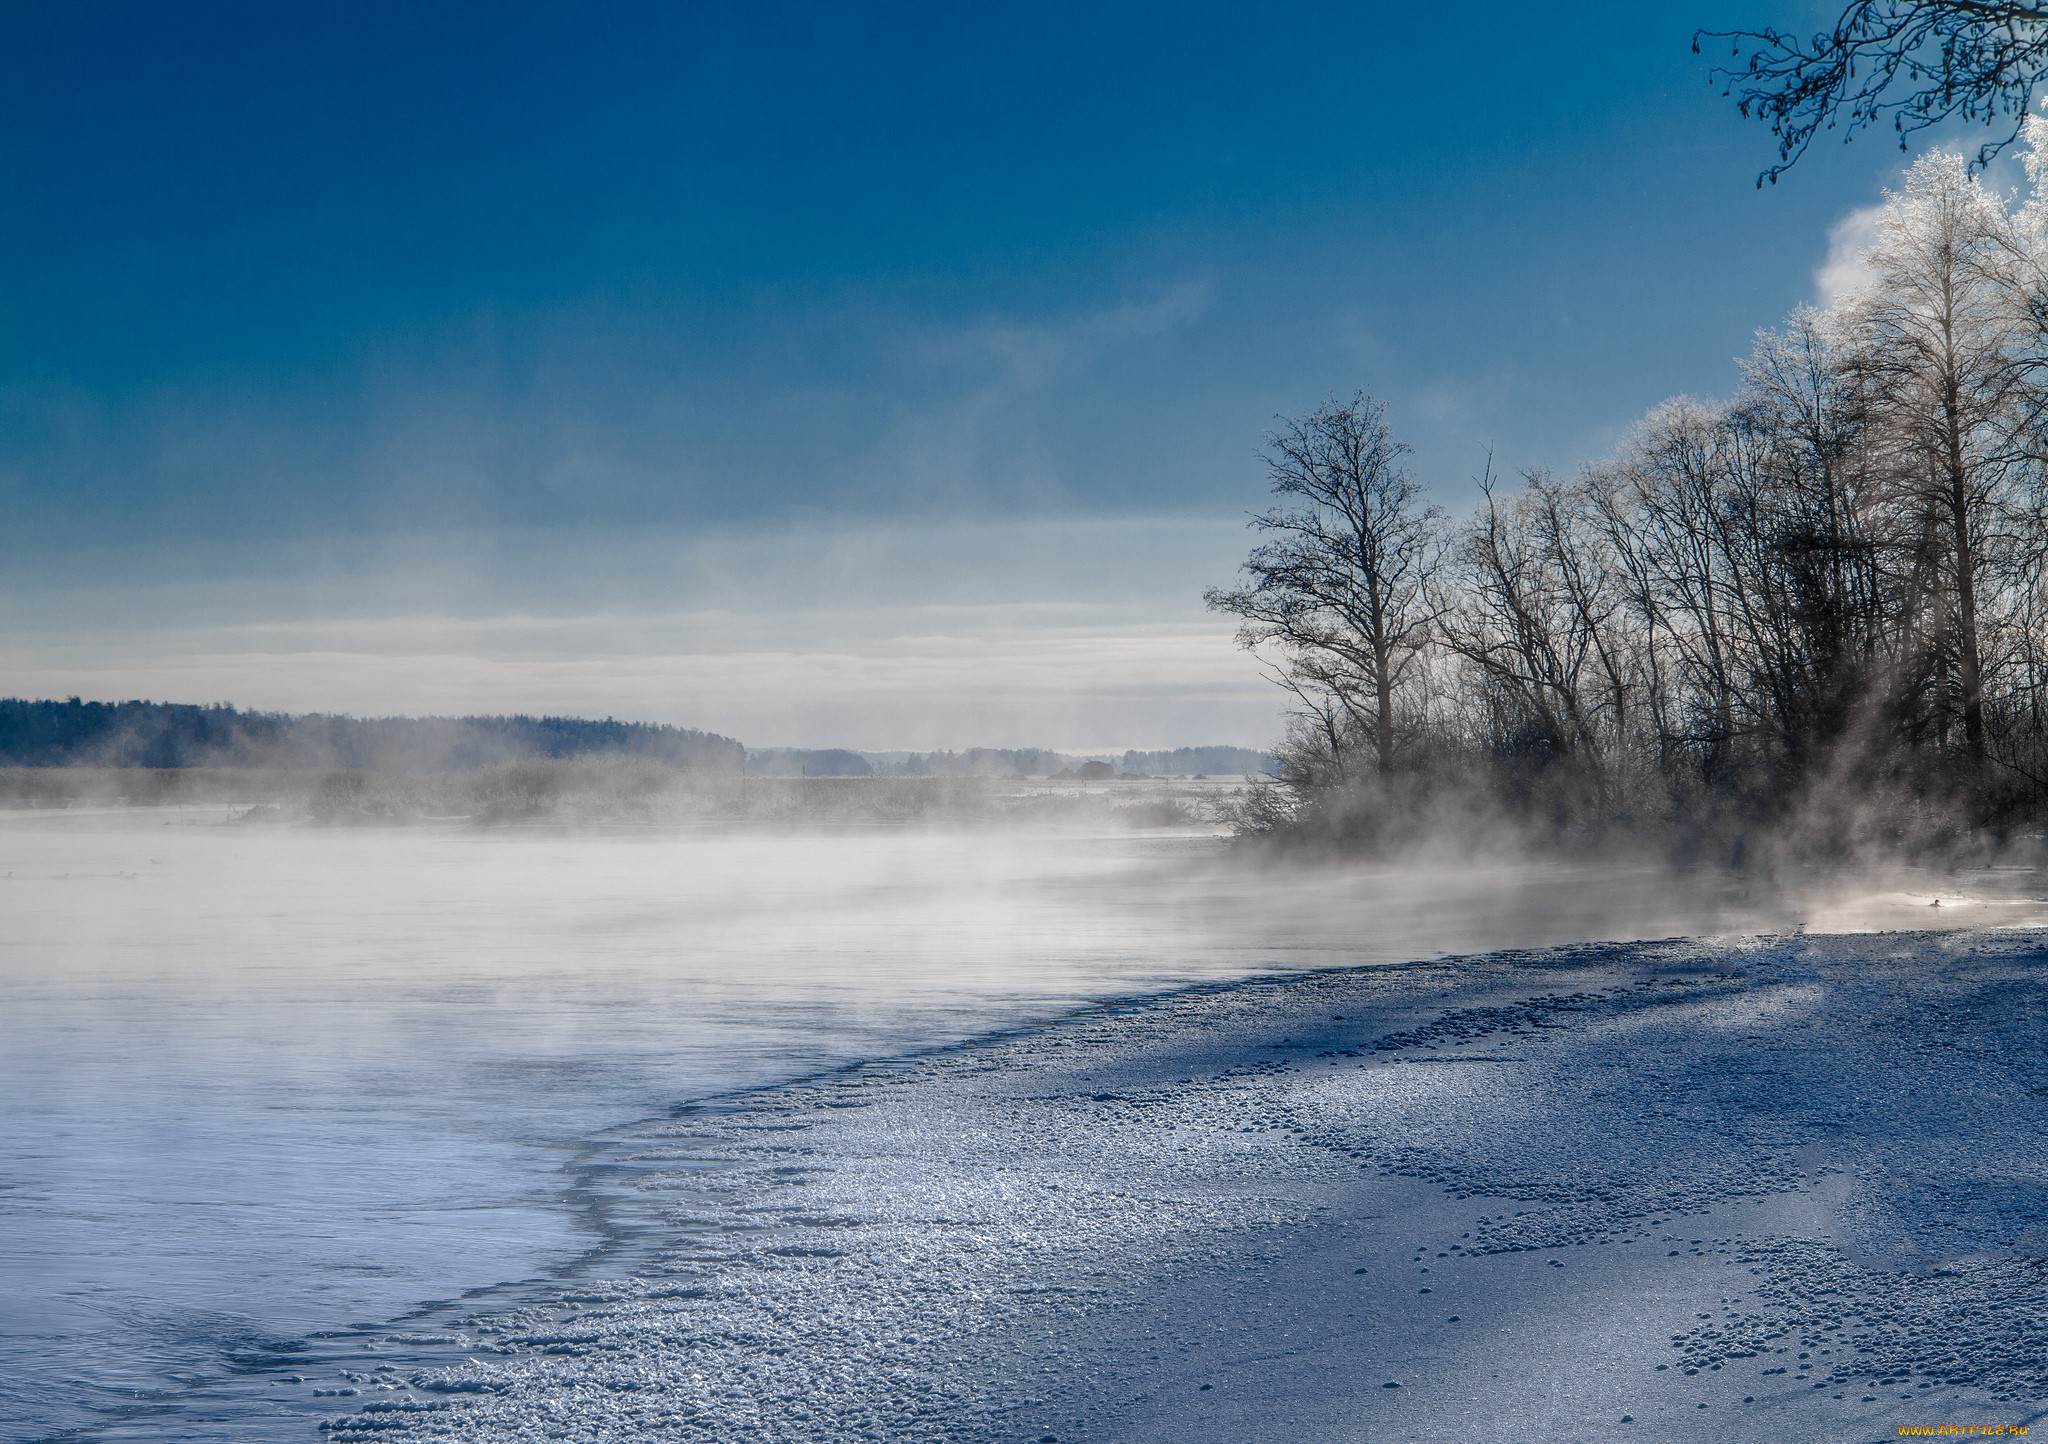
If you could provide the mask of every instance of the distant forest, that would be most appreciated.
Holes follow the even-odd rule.
[[[1111,754],[1072,755],[1044,749],[974,748],[959,752],[862,752],[843,749],[754,749],[747,756],[747,772],[759,776],[867,777],[871,776],[952,777],[1050,776],[1077,771],[1090,762],[1113,764],[1121,775],[1237,777],[1245,774],[1277,771],[1278,758],[1252,749],[1230,746],[1182,747],[1171,751],[1126,751],[1118,763]]]
[[[161,768],[240,766],[359,769],[401,772],[457,772],[531,759],[613,754],[709,772],[740,773],[746,752],[734,739],[671,726],[555,717],[505,716],[358,718],[324,714],[292,715],[239,710],[226,704],[208,706],[137,701],[106,703],[70,701],[0,699],[0,767],[79,766]]]
[[[664,725],[561,717],[503,716],[357,718],[326,714],[297,715],[240,710],[228,704],[198,705],[135,701],[108,703],[0,698],[0,768],[72,767],[140,768],[251,767],[333,769],[412,773],[461,772],[534,759],[619,756],[706,772],[763,776],[956,778],[1059,775],[1111,757],[1075,756],[1045,749],[969,749],[958,752],[860,752],[843,749],[766,749],[750,752],[732,738]],[[1124,753],[1117,771],[1129,775],[1204,775],[1224,777],[1279,769],[1279,759],[1250,749],[1218,746]]]
[[[1210,606],[1241,619],[1240,640],[1273,658],[1294,705],[1280,784],[1259,794],[1248,828],[1369,843],[1509,822],[1558,840],[1657,830],[1740,852],[1752,839],[1800,839],[1824,851],[1973,837],[1990,844],[2048,822],[2048,124],[2048,120],[2026,119],[2031,198],[1993,191],[1960,155],[1925,156],[1875,216],[1874,241],[1827,309],[1800,309],[1781,330],[1760,333],[1731,400],[1673,399],[1643,417],[1614,453],[1567,478],[1527,471],[1516,486],[1483,476],[1477,508],[1451,519],[1409,474],[1380,404],[1363,394],[1279,425],[1266,439],[1274,507],[1253,521],[1262,536],[1237,585],[1209,592]]]
[[[1119,769],[1125,774],[1178,775],[1203,775],[1213,777],[1235,777],[1247,774],[1265,774],[1277,772],[1280,760],[1272,754],[1233,746],[1182,747],[1171,751],[1125,751]]]

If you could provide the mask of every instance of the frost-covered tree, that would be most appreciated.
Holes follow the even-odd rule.
[[[1852,363],[1868,395],[1874,444],[1882,448],[1898,492],[1914,504],[1928,582],[1914,599],[1934,617],[1934,653],[1943,669],[1950,667],[1967,749],[1975,760],[1985,757],[1985,663],[1980,613],[1996,567],[2000,517],[2028,469],[2029,318],[2025,307],[2027,239],[2008,208],[1957,155],[1938,153],[1918,161],[1878,215],[1876,243],[1864,257],[1871,283],[1843,302],[1844,322],[1854,338]]]

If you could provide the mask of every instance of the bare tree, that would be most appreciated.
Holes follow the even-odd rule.
[[[1456,604],[1445,609],[1444,644],[1472,667],[1492,718],[1494,748],[1551,766],[1561,765],[1586,787],[1586,800],[1605,811],[1619,803],[1619,769],[1645,684],[1640,641],[1628,628],[1628,577],[1601,524],[1590,480],[1565,486],[1536,471],[1517,495],[1502,497],[1489,480],[1481,482],[1482,502],[1457,548]]]
[[[1745,116],[1768,120],[1779,143],[1779,161],[1758,176],[1773,182],[1799,160],[1819,133],[1841,127],[1845,138],[1890,116],[1903,149],[1912,135],[1952,119],[1994,125],[2010,120],[2003,134],[1981,147],[1975,161],[1980,167],[2018,137],[2035,86],[2048,66],[2048,5],[2032,0],[1849,0],[1830,29],[1806,36],[1770,27],[1755,31],[1697,32],[1692,43],[1697,54],[1707,42],[1727,42],[1733,62],[1712,72]]]
[[[1518,818],[1560,837],[1596,835],[1614,823],[1660,817],[1686,847],[1733,845],[1813,804],[1831,818],[1814,836],[1837,837],[1842,778],[1888,801],[1879,832],[2038,824],[2048,813],[2048,162],[2048,115],[2024,124],[2032,197],[1994,194],[1964,157],[1939,152],[1919,160],[1881,210],[1862,285],[1827,311],[1799,310],[1781,331],[1760,334],[1732,402],[1678,398],[1650,411],[1613,455],[1565,483],[1535,470],[1513,491],[1484,480],[1478,512],[1447,547],[1436,511],[1421,501],[1376,402],[1333,403],[1267,437],[1276,508],[1264,514],[1243,587],[1209,592],[1210,605],[1240,616],[1247,646],[1276,645],[1279,679],[1293,694],[1283,783],[1262,796],[1262,821],[1347,836],[1399,836],[1382,819]],[[1404,760],[1404,787],[1374,789],[1364,810],[1347,801],[1355,759],[1369,756],[1383,778]]]
[[[1656,408],[1636,427],[1616,464],[1629,489],[1627,530],[1635,539],[1633,551],[1657,600],[1658,619],[1679,667],[1682,702],[1692,717],[1682,736],[1717,768],[1725,767],[1746,719],[1740,718],[1731,612],[1735,579],[1721,544],[1732,441],[1723,408],[1681,396]]]
[[[1384,405],[1361,392],[1349,401],[1330,400],[1306,418],[1285,419],[1264,439],[1271,490],[1282,503],[1254,517],[1251,525],[1268,539],[1254,549],[1243,568],[1248,584],[1205,593],[1208,606],[1243,619],[1238,641],[1248,648],[1277,647],[1284,677],[1340,760],[1351,730],[1369,740],[1376,772],[1384,778],[1394,772],[1401,740],[1400,707],[1419,674],[1419,658],[1430,640],[1434,616],[1429,583],[1440,563],[1442,512],[1424,502],[1419,485],[1401,465],[1410,448],[1394,439],[1384,420]]]
[[[1815,346],[1811,316],[1796,316],[1787,333],[1763,335],[1745,372],[1749,385],[1723,416],[1730,437],[1723,497],[1715,519],[1715,546],[1725,559],[1737,696],[1752,728],[1751,761],[1767,770],[1773,783],[1787,781],[1838,745],[1888,673],[1881,660],[1886,600],[1880,552],[1866,540],[1879,520],[1871,505],[1874,494],[1854,446],[1860,434],[1844,411],[1855,404],[1831,349]]]
[[[1890,641],[1891,592],[1885,567],[1893,513],[1868,449],[1868,402],[1849,354],[1838,315],[1801,307],[1780,332],[1759,332],[1734,412],[1740,425],[1766,439],[1766,529],[1790,631],[1787,692],[1799,694],[1788,710],[1783,731],[1789,753],[1796,757],[1832,743],[1849,724],[1850,712],[1876,688]]]

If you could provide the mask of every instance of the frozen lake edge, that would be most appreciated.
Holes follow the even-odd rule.
[[[617,1278],[577,1280],[509,1309],[450,1311],[428,1329],[375,1340],[343,1387],[323,1425],[330,1438],[1039,1439],[1465,1438],[1485,1428],[1543,1437],[1877,1438],[1905,1424],[2025,1423],[2048,1397],[2042,1225],[2047,1222],[2048,958],[2036,933],[1949,933],[1603,945],[1254,980],[1087,1008],[1056,1024],[730,1097],[621,1134],[618,1162],[668,1240]]]

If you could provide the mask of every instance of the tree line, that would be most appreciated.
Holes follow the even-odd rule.
[[[731,738],[671,726],[561,717],[501,716],[359,718],[320,714],[293,715],[242,710],[225,704],[201,705],[133,701],[108,703],[0,698],[0,767],[98,766],[123,768],[259,767],[360,769],[420,773],[469,771],[510,762],[601,754],[621,755],[702,771],[739,773],[744,765],[744,748]]]
[[[1803,817],[1825,835],[1857,827],[2010,830],[2048,817],[2048,209],[2038,188],[2048,123],[2029,118],[2024,159],[2035,197],[1996,194],[1961,156],[1923,157],[1884,202],[1860,287],[1759,336],[1730,400],[1672,399],[1642,418],[1616,453],[1566,478],[1531,470],[1512,486],[1486,474],[1475,511],[1454,523],[1410,475],[1381,403],[1362,394],[1281,423],[1266,439],[1274,506],[1253,520],[1261,536],[1237,585],[1208,592],[1208,604],[1241,620],[1240,641],[1266,654],[1292,701],[1281,785],[1261,798],[1250,825],[1371,829],[1462,791],[1559,835],[1656,825],[1723,837]]]
[[[862,752],[845,749],[756,748],[747,752],[746,767],[749,776],[859,777],[876,776],[927,777],[1047,777],[1074,772],[1093,761],[1109,765],[1113,774],[1234,776],[1268,771],[1274,759],[1253,749],[1218,745],[1149,751],[1126,750],[1120,762],[1040,748],[971,748],[963,751],[913,752]]]

